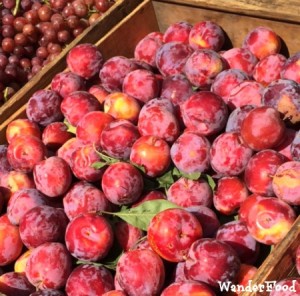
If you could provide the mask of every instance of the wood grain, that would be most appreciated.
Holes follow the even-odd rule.
[[[220,11],[236,13],[242,15],[255,16],[259,16],[263,18],[268,18],[274,20],[280,20],[286,22],[288,21],[300,24],[300,0],[235,0],[223,0],[225,1],[216,0],[160,0],[161,2],[174,3],[193,6],[202,8],[206,9],[210,9]]]
[[[291,229],[284,239],[277,245],[271,253],[265,260],[259,268],[257,273],[253,280],[252,284],[263,284],[267,281],[275,281],[277,282],[282,279],[289,277],[298,276],[295,266],[295,253],[296,249],[299,245],[300,241],[300,216],[299,216]],[[244,292],[241,296],[254,296],[258,294],[254,292]],[[269,295],[269,292],[266,291],[262,292],[258,292],[260,296],[265,296]]]

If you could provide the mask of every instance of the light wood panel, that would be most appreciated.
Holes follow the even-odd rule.
[[[263,284],[267,281],[275,281],[277,282],[282,279],[289,277],[299,277],[299,273],[298,275],[295,264],[295,252],[297,248],[300,244],[300,215],[292,227],[292,228],[283,240],[282,242],[277,245],[269,256],[265,260],[260,267],[256,275],[253,280],[253,285],[257,284]],[[257,292],[244,292],[241,296],[253,296],[257,295],[261,296],[266,296],[270,293],[265,290],[257,294]]]
[[[216,0],[171,0],[169,1],[161,0],[161,2],[175,3],[184,5],[188,5],[198,7],[220,11],[231,12],[236,13],[242,15],[259,16],[275,20],[281,20],[285,22],[289,21],[291,22],[300,23],[300,0],[233,0],[222,0],[224,1]]]

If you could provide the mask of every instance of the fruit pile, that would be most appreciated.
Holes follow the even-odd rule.
[[[52,0],[48,1],[36,0],[3,0],[0,4],[0,93],[0,106],[6,101],[21,87],[37,73],[40,71],[43,66],[53,60],[62,50],[69,43],[80,34],[90,25],[94,23],[100,15],[107,11],[113,4],[114,0]]]
[[[0,145],[0,198],[2,209],[0,222],[0,250],[0,265],[4,272],[0,277],[0,292],[10,295],[119,295],[123,296],[170,295],[220,295],[223,285],[227,285],[231,295],[239,295],[238,285],[244,287],[255,274],[265,250],[281,242],[298,216],[300,201],[300,120],[299,55],[286,57],[280,53],[281,41],[273,30],[259,26],[247,34],[241,48],[224,48],[225,34],[220,26],[210,21],[202,21],[194,25],[184,22],[173,23],[164,33],[152,31],[136,45],[133,58],[116,56],[104,61],[101,52],[93,44],[80,44],[69,51],[67,58],[68,69],[54,77],[49,88],[37,90],[28,101],[26,112],[27,118],[13,120],[7,127],[6,134],[7,144]],[[295,295],[300,293],[300,278],[298,276]],[[300,271],[299,249],[296,264]]]

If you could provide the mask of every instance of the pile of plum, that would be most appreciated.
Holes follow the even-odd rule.
[[[115,296],[238,295],[255,275],[262,259],[262,251],[281,242],[290,230],[298,215],[300,202],[300,53],[287,58],[281,52],[281,39],[272,29],[259,26],[248,33],[241,47],[224,48],[225,34],[219,25],[210,21],[202,21],[194,25],[182,21],[173,24],[164,32],[151,32],[135,46],[134,57],[115,56],[105,61],[97,47],[91,44],[80,44],[70,50],[67,57],[68,68],[54,77],[49,88],[36,91],[28,101],[25,118],[16,119],[7,126],[6,134],[7,144],[0,145],[0,204],[2,209],[0,219],[0,265],[2,269],[0,279],[0,292],[9,295],[66,295],[70,296],[97,295]],[[270,295],[296,295],[300,293],[300,276],[292,280],[287,278],[274,287]],[[300,246],[294,256],[297,269],[300,275]],[[293,294],[279,287],[296,288]],[[229,293],[222,292],[223,285],[228,285]]]
[[[56,58],[68,43],[81,34],[87,27],[91,25],[116,2],[112,0],[52,0],[48,1],[40,0],[3,0],[0,4],[0,106],[4,103],[29,80],[47,64]]]

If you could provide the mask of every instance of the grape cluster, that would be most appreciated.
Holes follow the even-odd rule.
[[[0,106],[13,95],[13,94],[37,73],[40,71],[43,66],[50,62],[61,52],[63,48],[92,24],[116,2],[112,0],[6,0],[0,2],[0,91]]]

